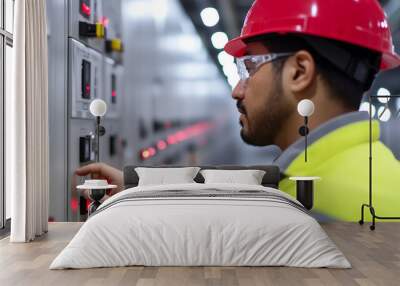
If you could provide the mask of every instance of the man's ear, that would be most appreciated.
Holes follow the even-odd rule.
[[[291,56],[287,62],[286,60],[284,71],[285,82],[286,86],[290,92],[296,95],[298,94],[302,94],[310,88],[314,87],[314,82],[316,75],[316,65],[313,57],[308,51],[302,50]]]

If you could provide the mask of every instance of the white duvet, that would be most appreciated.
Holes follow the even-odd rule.
[[[233,197],[193,197],[155,198],[119,201],[122,197],[148,191],[186,190],[207,192],[207,188],[220,191],[261,190],[273,195],[288,198],[295,203],[300,204],[288,195],[276,189],[252,185],[212,184],[198,184],[194,183],[157,186],[144,186],[128,189],[108,199],[100,206],[97,214],[89,218],[72,240],[50,265],[50,269],[108,267],[135,265],[156,266],[277,266],[351,268],[350,264],[341,252],[330,239],[315,219],[292,205],[277,201],[259,198]]]

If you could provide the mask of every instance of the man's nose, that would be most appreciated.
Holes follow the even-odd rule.
[[[232,98],[236,100],[242,100],[244,99],[245,91],[245,84],[243,80],[240,80],[233,90],[232,93]]]

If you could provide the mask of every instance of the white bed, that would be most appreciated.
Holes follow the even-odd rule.
[[[128,189],[110,198],[101,205],[98,210],[81,228],[74,238],[50,265],[50,269],[108,267],[136,265],[155,266],[277,266],[351,268],[350,263],[330,239],[315,219],[310,216],[301,204],[286,194],[276,189],[253,185],[223,184],[204,184],[192,183],[154,186],[140,186]],[[194,192],[200,196],[191,196]],[[167,192],[174,195],[166,196]]]

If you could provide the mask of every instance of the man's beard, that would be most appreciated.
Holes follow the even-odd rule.
[[[247,128],[242,127],[240,134],[243,141],[249,145],[260,146],[265,146],[275,144],[276,136],[280,131],[285,120],[289,115],[291,113],[289,105],[284,98],[282,85],[280,78],[273,82],[275,82],[273,87],[267,96],[267,101],[264,106],[263,111],[256,114],[249,114],[245,113],[247,121]]]

